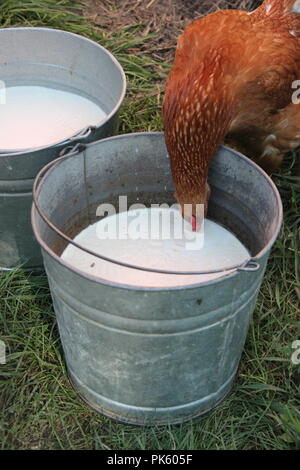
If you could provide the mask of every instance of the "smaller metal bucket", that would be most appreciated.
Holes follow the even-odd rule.
[[[94,42],[78,35],[59,30],[43,28],[9,28],[0,30],[0,81],[7,87],[21,85],[35,85],[53,88],[74,93],[89,99],[100,106],[108,115],[98,126],[85,128],[75,135],[66,135],[63,141],[44,147],[15,152],[6,150],[0,147],[0,270],[10,269],[21,264],[24,268],[33,269],[42,267],[42,259],[40,249],[33,235],[30,220],[30,212],[32,201],[32,187],[34,179],[41,168],[56,157],[67,147],[77,142],[91,142],[115,134],[118,129],[118,113],[125,94],[126,82],[124,73],[118,62],[106,49]]]
[[[179,423],[207,412],[225,397],[231,388],[236,374],[244,345],[250,320],[262,280],[270,250],[279,232],[282,221],[282,206],[278,191],[268,176],[255,164],[235,151],[222,146],[211,164],[209,179],[212,191],[208,216],[232,230],[249,250],[252,256],[249,263],[212,281],[174,288],[145,288],[114,283],[83,273],[59,258],[70,238],[97,219],[96,210],[100,203],[111,203],[116,206],[119,195],[128,195],[129,205],[136,202],[157,203],[174,203],[174,191],[163,133],[145,133],[114,137],[89,145],[77,155],[63,158],[43,170],[36,180],[35,201],[32,211],[32,221],[34,232],[41,246],[69,374],[76,389],[88,404],[100,412],[123,422],[141,425]]]

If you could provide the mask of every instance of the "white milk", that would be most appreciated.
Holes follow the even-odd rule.
[[[192,232],[190,224],[184,222],[179,212],[173,209],[157,209],[153,208],[125,212],[107,217],[89,226],[75,237],[74,241],[94,252],[119,261],[133,265],[155,269],[182,271],[203,271],[220,270],[241,264],[250,258],[249,252],[234,235],[223,227],[205,218],[203,233]],[[119,266],[97,258],[69,244],[62,255],[62,259],[85,273],[113,282],[143,287],[171,287],[189,285],[214,279],[223,275],[219,273],[200,275],[172,275],[140,271],[135,269]],[[176,239],[182,227],[184,223],[184,238]],[[119,227],[118,238],[114,239],[116,227]],[[153,222],[147,225],[151,213]],[[149,225],[152,231],[152,240],[149,234]],[[172,215],[170,226],[168,222],[170,214]],[[168,238],[162,240],[162,234]],[[153,233],[158,239],[154,240]],[[139,239],[132,238],[139,235]],[[194,236],[193,242],[189,239]]]
[[[97,125],[105,118],[106,114],[100,107],[93,102],[79,95],[72,93],[55,89],[38,86],[16,86],[6,88],[5,93],[2,98],[0,105],[0,149],[11,150],[18,150],[36,148],[53,144],[64,140],[88,126]]]

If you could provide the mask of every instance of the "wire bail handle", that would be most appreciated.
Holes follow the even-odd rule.
[[[70,142],[76,142],[79,140],[88,138],[91,134],[96,128],[95,126],[88,126],[80,131],[76,134],[67,140]]]

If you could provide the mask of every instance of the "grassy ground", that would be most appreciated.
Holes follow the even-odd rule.
[[[0,275],[1,338],[8,346],[7,365],[0,365],[0,446],[4,449],[193,449],[300,449],[300,366],[292,365],[292,342],[300,338],[299,300],[300,296],[299,262],[300,184],[295,156],[291,154],[280,174],[274,176],[284,201],[285,219],[283,231],[273,250],[249,332],[236,383],[230,396],[216,409],[200,421],[193,421],[180,426],[140,429],[117,424],[93,412],[83,404],[69,385],[46,277],[31,277],[20,270]],[[88,36],[101,43],[117,56],[125,69],[129,83],[127,96],[121,114],[121,132],[161,129],[160,107],[164,81],[172,52],[172,45],[154,48],[156,35],[162,34],[141,21],[129,26],[120,25],[112,29],[105,23],[101,28],[101,16],[95,15],[94,2],[88,2],[90,19],[85,19],[72,0],[5,0],[0,7],[0,26],[23,25],[44,25],[65,29]],[[122,2],[102,2],[111,13]],[[175,27],[182,27],[180,21]]]

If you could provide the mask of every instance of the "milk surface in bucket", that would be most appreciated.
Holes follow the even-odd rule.
[[[77,244],[103,256],[128,264],[153,269],[172,271],[220,271],[215,273],[196,275],[183,275],[148,272],[121,266],[100,259],[70,244],[66,248],[62,255],[62,259],[81,271],[108,281],[134,286],[164,288],[190,285],[215,279],[224,275],[223,269],[241,265],[250,258],[249,252],[239,240],[229,231],[222,226],[208,219],[205,220],[200,232],[192,232],[191,225],[183,220],[178,210],[163,208],[144,208],[116,214],[105,218],[89,226],[76,236],[74,240]]]
[[[39,148],[57,143],[79,132],[89,126],[98,126],[107,115],[99,105],[84,97],[77,94],[43,86],[12,86],[5,89],[2,93],[0,109],[0,148],[8,151]]]

